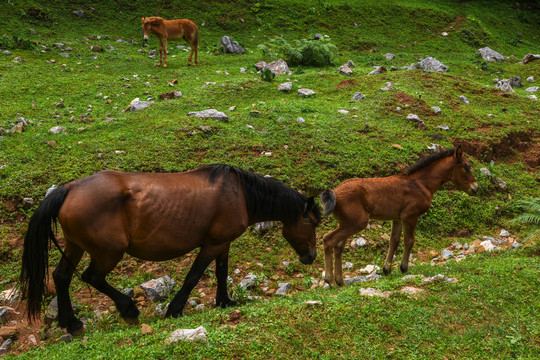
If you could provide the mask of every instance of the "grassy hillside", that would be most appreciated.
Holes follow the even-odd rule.
[[[162,172],[184,171],[208,163],[225,163],[273,177],[312,196],[349,178],[393,175],[429,152],[432,142],[447,148],[463,144],[481,189],[473,198],[447,184],[435,195],[432,208],[419,220],[414,255],[441,249],[456,241],[467,242],[486,236],[496,236],[503,227],[522,240],[529,238],[536,227],[509,222],[517,213],[515,201],[538,197],[540,107],[524,89],[540,82],[540,61],[519,64],[527,53],[540,53],[540,7],[532,2],[480,1],[229,1],[91,1],[76,5],[66,1],[11,0],[0,3],[2,45],[11,55],[0,54],[0,168],[0,291],[14,285],[20,263],[20,245],[28,220],[48,188],[104,169]],[[272,300],[269,304],[248,306],[248,313],[269,312],[267,325],[249,318],[247,327],[238,326],[230,339],[222,330],[211,334],[211,347],[185,345],[185,350],[146,347],[163,358],[182,350],[208,357],[233,355],[218,352],[221,346],[242,358],[267,353],[286,331],[307,342],[302,332],[316,323],[301,324],[293,315],[307,297],[323,298],[327,308],[311,320],[325,324],[319,329],[356,343],[349,331],[360,326],[344,320],[362,314],[373,317],[370,327],[387,320],[388,314],[375,311],[381,301],[357,299],[357,288],[340,291],[310,291],[290,300]],[[520,318],[508,343],[503,332],[515,318],[502,306],[514,301],[533,306],[534,280],[536,249],[510,255],[486,256],[467,265],[452,265],[452,272],[470,272],[483,277],[485,267],[504,273],[507,266],[520,263],[532,273],[523,277],[510,275],[499,283],[492,276],[485,281],[485,287],[511,287],[516,278],[524,284],[520,293],[506,298],[494,309],[490,326],[482,322],[489,310],[472,310],[455,322],[469,337],[495,335],[488,354],[472,344],[457,357],[489,357],[502,352],[507,356],[529,357],[538,351],[538,325],[529,313]],[[320,279],[324,260],[320,256],[312,267],[283,267],[282,261],[295,258],[276,227],[262,234],[250,230],[231,247],[231,268],[240,267],[241,273],[233,276],[236,285],[247,272],[263,273],[274,282],[295,280],[294,289],[305,289],[304,278]],[[263,81],[252,65],[266,59],[256,47],[280,35],[288,41],[310,38],[318,32],[339,48],[334,65],[320,68],[300,66],[270,82]],[[143,48],[140,17],[152,15],[193,20],[200,28],[200,66],[187,67],[187,52],[169,42],[169,68],[154,67],[158,60],[149,58],[149,50],[158,50],[155,37]],[[414,339],[390,330],[390,346],[379,329],[365,345],[355,345],[351,358],[375,347],[373,357],[445,357],[458,340],[450,329],[439,341],[426,320]],[[475,297],[464,286],[479,286],[486,299],[497,294],[471,279],[458,284],[460,297],[453,305],[445,303],[454,288],[437,288],[418,307],[432,319],[437,311],[458,314],[462,304]],[[381,265],[388,245],[389,222],[362,232],[371,244],[360,251],[347,250],[343,257],[358,268],[372,262]],[[106,336],[133,337],[127,344],[156,344],[175,323],[148,314],[148,320],[163,330],[148,342],[114,318],[110,323],[98,324],[90,343]],[[117,287],[133,286],[157,274],[157,270],[131,258],[130,277],[121,269],[110,280]],[[432,55],[450,68],[446,73],[403,70],[368,76],[374,65],[401,68]],[[320,335],[311,354],[285,348],[282,354],[294,353],[301,357],[326,357],[335,352],[348,357],[345,344],[331,344]],[[389,308],[408,308],[388,328],[410,321],[417,307],[404,297],[391,298]],[[246,55],[214,54],[223,35],[230,36],[246,48]],[[190,257],[163,264],[162,271],[182,283]],[[495,88],[492,80],[521,76],[525,85],[509,95]],[[227,123],[187,116],[188,112],[210,108],[226,112],[230,119]],[[211,310],[185,318],[188,325],[204,322],[212,326],[228,313]],[[487,45],[507,57],[502,63],[485,63],[475,51]],[[245,350],[233,342],[252,337],[253,327],[268,326],[270,339],[257,337]],[[134,98],[146,99],[153,96],[155,104],[139,112],[124,111]],[[479,170],[483,166],[507,184],[502,190]],[[351,76],[339,75],[337,68],[349,60],[356,62]],[[416,113],[427,125],[422,130],[406,119],[409,113]],[[159,100],[159,94],[174,90],[184,93],[180,99]],[[303,86],[317,92],[314,98],[299,98],[296,91]],[[318,230],[320,237],[335,225],[335,219],[327,218]],[[277,85],[288,80],[294,84],[290,94],[277,91]],[[377,286],[395,289],[397,274]],[[425,351],[416,344],[419,337],[435,345]],[[334,312],[342,313],[343,322],[332,325]],[[56,125],[67,129],[58,135],[48,131]],[[414,271],[428,275],[435,270],[423,266]],[[21,116],[28,125],[12,132]],[[367,96],[361,101],[350,100],[357,91]],[[122,347],[110,357],[128,357]],[[100,44],[106,51],[95,53],[90,48]],[[210,270],[204,286],[215,283]],[[458,98],[465,95],[472,104],[464,105]],[[84,9],[84,19],[70,12]],[[82,347],[69,345],[74,356]],[[291,337],[290,348],[302,347]],[[440,106],[441,114],[432,113],[432,106]],[[380,91],[390,81],[394,89]],[[74,289],[86,288],[76,279]],[[396,57],[388,61],[384,54],[392,53]],[[105,330],[112,323],[114,335]],[[33,198],[33,206],[22,199]],[[533,84],[524,80],[534,75]]]

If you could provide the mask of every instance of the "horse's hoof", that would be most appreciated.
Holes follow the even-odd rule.
[[[138,325],[139,323],[139,319],[138,317],[136,318],[124,318],[124,320],[127,324],[132,325]]]
[[[402,265],[400,265],[400,269],[402,273],[407,273],[408,271],[408,266],[405,266],[405,267]]]
[[[389,275],[391,272],[391,267],[389,266],[384,266],[383,268],[383,272],[385,276]]]
[[[66,331],[74,337],[76,337],[82,335],[85,331],[84,324],[78,319],[75,320],[77,321],[73,321],[67,326]]]

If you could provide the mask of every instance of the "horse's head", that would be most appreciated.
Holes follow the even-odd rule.
[[[296,223],[283,225],[283,235],[285,238],[300,256],[299,260],[304,264],[312,264],[316,257],[316,235],[315,230],[321,220],[321,215],[320,210],[314,201],[314,197],[310,197],[306,202],[302,215],[299,218]]]
[[[148,40],[148,35],[153,33],[153,27],[159,23],[162,19],[158,17],[142,17],[143,38],[144,42]]]
[[[454,157],[456,162],[450,177],[450,181],[455,185],[470,195],[473,195],[477,193],[479,187],[471,171],[468,163],[464,157],[463,150],[460,144],[455,150]]]

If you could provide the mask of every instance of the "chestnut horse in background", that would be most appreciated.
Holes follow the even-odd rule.
[[[215,260],[217,284],[216,306],[226,307],[234,305],[227,292],[228,259],[230,243],[241,235],[250,224],[271,220],[283,222],[283,236],[299,255],[300,263],[311,264],[316,256],[316,227],[321,219],[321,213],[314,200],[274,179],[268,178],[230,166],[216,164],[181,173],[124,173],[116,171],[102,171],[91,176],[70,182],[53,190],[44,200],[31,218],[24,244],[20,282],[23,294],[27,296],[27,310],[30,321],[40,314],[48,271],[49,241],[53,242],[63,255],[53,274],[58,302],[58,324],[72,334],[80,334],[84,324],[74,315],[69,294],[69,286],[77,265],[85,252],[89,253],[91,262],[80,278],[113,300],[120,315],[129,323],[138,323],[139,312],[133,300],[110,285],[105,279],[126,253],[138,258],[151,261],[161,261],[174,259],[200,247],[199,252],[181,288],[169,305],[166,317],[180,317],[188,297],[210,263]],[[65,242],[64,251],[59,246],[51,227],[57,221],[62,225]]]
[[[187,19],[170,20],[166,20],[160,17],[143,17],[142,19],[143,37],[146,42],[148,39],[148,35],[153,34],[159,39],[159,45],[160,59],[158,65],[159,66],[163,63],[163,67],[167,67],[167,41],[184,39],[189,43],[191,50],[188,60],[188,65],[191,65],[193,55],[195,55],[195,60],[194,65],[198,63],[199,30],[197,26],[191,21]]]
[[[389,249],[383,269],[385,276],[391,272],[391,263],[403,229],[404,237],[404,249],[400,268],[403,273],[408,271],[409,256],[415,240],[415,229],[419,217],[430,208],[433,195],[445,182],[449,181],[470,195],[474,195],[478,190],[478,186],[463,155],[462,147],[432,154],[422,159],[399,174],[393,176],[380,178],[354,178],[345,181],[333,190],[325,190],[321,195],[321,205],[327,215],[333,213],[339,224],[337,228],[324,235],[323,239],[325,258],[325,281],[331,285],[343,285],[342,262],[342,254],[348,237],[357,233],[366,227],[370,220],[393,220]]]

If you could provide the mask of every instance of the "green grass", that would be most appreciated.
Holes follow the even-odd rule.
[[[540,63],[517,64],[526,54],[536,52],[540,31],[538,5],[497,1],[364,1],[352,4],[348,1],[182,1],[93,1],[77,6],[58,1],[13,0],[0,3],[0,32],[13,56],[0,54],[0,127],[9,131],[20,115],[31,122],[22,133],[4,134],[0,144],[0,291],[15,284],[21,253],[10,245],[24,235],[29,217],[51,184],[60,184],[106,169],[159,172],[185,171],[208,163],[225,163],[275,178],[314,197],[350,177],[391,176],[429,152],[426,147],[435,142],[448,149],[458,142],[468,145],[469,159],[481,191],[473,198],[447,184],[435,195],[432,207],[419,221],[414,252],[430,249],[441,250],[457,240],[465,242],[486,236],[496,236],[503,227],[522,240],[534,233],[535,226],[510,222],[518,214],[514,202],[537,197],[538,171],[524,160],[538,140],[540,109],[523,88],[507,98],[494,89],[493,78],[522,77],[526,87],[537,86]],[[141,337],[136,330],[119,323],[115,316],[109,323],[92,326],[87,344],[62,345],[71,351],[90,352],[97,358],[109,335],[121,344],[108,358],[137,356],[130,344],[143,345],[148,357],[192,356],[197,357],[258,357],[263,356],[328,357],[451,357],[454,350],[460,358],[514,357],[533,358],[538,349],[538,325],[532,315],[521,311],[519,317],[500,304],[482,309],[477,300],[497,298],[502,288],[512,288],[514,279],[523,290],[503,301],[538,307],[537,292],[524,283],[536,269],[532,249],[510,255],[488,256],[462,264],[450,265],[452,271],[468,274],[457,284],[432,288],[428,297],[413,301],[398,295],[387,300],[359,299],[356,287],[327,292],[319,290],[241,308],[251,315],[234,329],[219,329],[219,321],[228,311],[210,310],[181,319],[187,325],[207,324],[211,330],[209,343],[166,347],[160,344],[175,322],[146,318],[160,331],[153,337]],[[262,234],[249,230],[231,246],[231,268],[240,267],[243,273],[232,276],[236,284],[249,272],[266,275],[275,287],[279,281],[292,281],[295,288],[304,288],[305,277],[320,279],[324,261],[320,256],[310,268],[295,263],[284,269],[282,262],[296,259],[276,227]],[[293,74],[263,82],[252,65],[263,59],[256,46],[281,35],[288,41],[310,38],[316,33],[326,34],[339,51],[335,67],[292,67]],[[187,52],[175,48],[183,42],[169,42],[169,68],[154,67],[156,60],[148,58],[148,50],[158,48],[154,38],[142,48],[140,16],[187,17],[200,26],[200,67],[187,67]],[[380,236],[390,233],[390,223],[362,233],[376,243],[359,250],[347,249],[343,257],[357,268],[375,263],[381,266],[389,243]],[[377,76],[367,76],[375,64],[403,68],[428,56],[433,56],[450,67],[447,73],[426,73],[420,70],[391,71]],[[246,47],[246,55],[212,55],[223,35],[229,35]],[[111,282],[118,287],[134,286],[149,276],[134,259],[132,278],[111,275]],[[229,123],[187,117],[188,112],[213,107],[230,115]],[[509,58],[504,63],[488,63],[486,71],[476,50],[488,45]],[[163,263],[163,271],[181,283],[187,271],[187,259]],[[135,97],[145,100],[150,95],[156,100],[151,107],[139,112],[123,111]],[[508,184],[501,192],[478,170],[484,166]],[[302,302],[310,296],[324,299],[324,310],[305,310]],[[336,68],[350,59],[357,63],[352,76],[339,75]],[[421,131],[406,119],[407,113],[417,113],[427,126]],[[171,90],[182,90],[183,98],[164,101],[157,96]],[[34,51],[15,46],[13,36],[36,43]],[[295,91],[304,86],[317,92],[314,98],[300,99]],[[318,230],[319,238],[336,225],[334,218],[327,218]],[[393,289],[398,281],[394,274],[376,286]],[[66,58],[53,43],[64,42],[73,49]],[[291,93],[277,92],[278,83],[293,81]],[[89,48],[96,44],[116,49],[95,54]],[[60,344],[46,350],[49,357],[60,356]],[[437,270],[424,265],[413,270],[428,275]],[[66,126],[66,133],[52,134],[48,130],[54,126]],[[88,15],[81,20],[69,13],[82,8]],[[366,95],[365,100],[350,102],[355,91]],[[21,199],[31,196],[37,204],[28,208]],[[394,89],[385,93],[379,89],[392,81]],[[510,266],[522,262],[523,271],[510,271]],[[79,291],[86,286],[76,279],[72,289]],[[472,103],[464,106],[458,96],[465,95]],[[524,79],[533,74],[537,80],[530,86]],[[431,106],[440,106],[442,113],[434,116]],[[445,328],[441,319],[447,319],[455,328]],[[396,55],[395,60],[385,60],[387,51]],[[202,132],[200,125],[210,125],[211,132]],[[260,110],[261,116],[251,116],[250,110]],[[440,130],[437,125],[449,125],[450,131]],[[481,267],[502,275],[485,274]],[[351,110],[348,115],[338,114],[339,109]],[[51,252],[53,264],[60,256]],[[305,329],[319,329],[306,336]],[[173,88],[167,83],[179,79]],[[95,39],[108,34],[109,40]],[[24,62],[13,62],[18,55]]]

